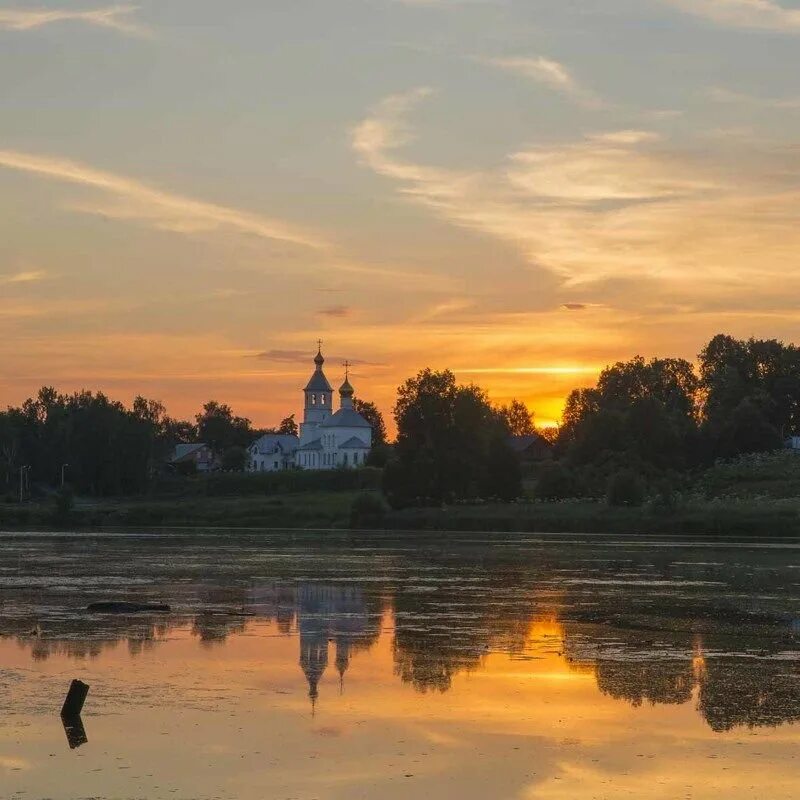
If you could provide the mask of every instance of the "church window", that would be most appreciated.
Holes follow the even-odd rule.
[[[312,394],[311,397],[311,401],[312,405],[316,405],[316,394]]]

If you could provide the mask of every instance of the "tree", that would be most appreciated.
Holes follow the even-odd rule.
[[[294,413],[282,420],[276,432],[282,435],[288,435],[299,436],[299,431],[298,426],[295,420]]]
[[[519,496],[521,490],[518,463],[514,469],[515,456],[509,449],[505,423],[478,386],[458,386],[451,371],[438,372],[426,369],[406,381],[398,390],[395,417],[398,432],[394,459],[387,467],[384,477],[384,487],[391,504],[401,506],[416,502],[440,502],[472,497],[497,496],[508,498]]]
[[[722,456],[732,450],[730,424],[733,416],[746,400],[750,407],[741,411],[752,416],[754,407],[758,408],[758,416],[776,431],[780,438],[800,433],[800,348],[774,340],[737,340],[730,336],[719,334],[712,338],[700,354],[700,382],[702,393],[701,415],[704,435],[712,456]],[[763,430],[765,444],[774,439]],[[755,445],[753,440],[747,446]]]
[[[381,447],[387,444],[388,439],[385,422],[382,414],[375,403],[362,400],[354,397],[353,404],[354,409],[372,426],[372,441],[373,447]]]
[[[222,469],[226,471],[231,471],[240,472],[244,471],[248,459],[247,450],[243,447],[234,445],[228,448],[223,452],[221,461]]]
[[[234,415],[230,406],[213,401],[209,401],[204,405],[201,413],[196,416],[199,439],[208,445],[219,456],[232,447],[247,447],[256,436],[249,419]]]
[[[645,464],[657,469],[678,469],[687,467],[696,455],[697,429],[696,404],[699,383],[690,363],[681,359],[654,359],[647,361],[638,356],[630,361],[618,363],[603,370],[595,388],[574,390],[568,397],[559,436],[559,448],[575,464],[607,463],[610,459]]]
[[[782,438],[776,428],[771,424],[760,406],[749,397],[741,401],[727,421],[722,425],[716,445],[717,454],[723,458],[730,458],[748,453],[772,451],[782,447]]]
[[[528,436],[536,433],[534,422],[534,415],[527,407],[524,402],[514,399],[510,403],[499,407],[498,412],[507,425],[509,433],[514,436]]]

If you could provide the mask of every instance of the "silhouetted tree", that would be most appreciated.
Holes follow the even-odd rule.
[[[394,461],[387,466],[383,484],[389,501],[396,506],[417,502],[439,502],[471,497],[490,496],[517,497],[521,491],[519,471],[511,466],[516,456],[508,451],[506,426],[499,414],[492,407],[485,393],[475,385],[461,386],[456,384],[454,375],[449,371],[437,372],[427,369],[404,383],[398,390],[395,416],[398,432]],[[502,471],[501,481],[508,481],[501,494],[497,477],[490,472],[500,467]]]
[[[299,436],[299,431],[298,426],[295,420],[295,415],[293,414],[282,420],[277,430],[277,433],[283,435],[290,435]]]
[[[499,406],[498,411],[499,415],[505,422],[508,428],[509,433],[514,436],[526,436],[535,434],[534,415],[527,407],[524,402],[513,399],[510,404]]]
[[[725,457],[739,453],[775,447],[775,440],[800,432],[800,348],[774,340],[737,340],[730,336],[719,334],[712,339],[700,354],[700,384],[703,400],[701,410],[704,434],[711,455]],[[759,431],[747,437],[743,428],[737,436],[730,426],[738,409],[740,418],[747,417]]]
[[[639,356],[627,362],[620,362],[603,370],[595,388],[574,390],[568,397],[559,436],[559,447],[575,464],[587,464],[617,460],[620,464],[633,461],[659,469],[683,469],[693,461],[697,440],[696,401],[698,381],[689,362],[679,359],[654,359],[648,362]]]
[[[375,403],[363,400],[358,398],[354,398],[353,403],[354,408],[372,427],[372,442],[373,446],[381,447],[387,444],[388,437],[385,422],[382,414]]]
[[[234,415],[230,406],[213,401],[209,401],[204,405],[201,413],[196,416],[199,439],[209,445],[214,452],[221,455],[231,447],[247,447],[256,437],[256,432],[252,427],[249,419]]]

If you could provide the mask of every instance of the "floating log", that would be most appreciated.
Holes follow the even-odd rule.
[[[98,613],[167,613],[171,611],[170,606],[166,604],[120,601],[102,601],[90,603],[86,611]]]
[[[61,711],[62,718],[67,719],[75,718],[80,716],[85,701],[89,691],[90,686],[75,678],[71,683]]]

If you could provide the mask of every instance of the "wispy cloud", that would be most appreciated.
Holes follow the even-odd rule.
[[[481,58],[481,62],[520,76],[546,86],[551,89],[565,95],[574,101],[589,107],[600,107],[605,104],[596,94],[582,86],[571,73],[566,66],[559,62],[549,58],[540,56],[536,57],[501,57]]]
[[[61,22],[76,22],[102,28],[110,29],[127,35],[142,36],[149,36],[151,31],[129,19],[140,7],[131,5],[115,5],[86,10],[17,9],[0,9],[0,29],[26,31]]]
[[[46,279],[46,273],[41,270],[25,270],[10,274],[0,274],[0,285],[19,284],[38,282]]]
[[[711,87],[707,92],[707,96],[716,103],[732,105],[740,105],[781,110],[800,110],[800,96],[781,98],[756,96],[720,87]]]
[[[779,173],[780,157],[773,152],[762,154],[752,148],[724,164],[708,158],[701,161],[689,151],[674,150],[648,131],[621,131],[590,136],[572,143],[527,147],[511,154],[499,169],[465,172],[403,160],[399,150],[414,137],[405,115],[430,92],[418,90],[385,99],[353,132],[353,146],[364,164],[396,183],[400,194],[453,224],[496,238],[521,251],[533,267],[548,269],[571,284],[622,279],[670,282],[679,287],[690,277],[695,296],[725,284],[764,276],[765,263],[771,274],[780,275],[794,269],[793,249],[800,246],[800,188],[788,173],[782,182],[768,177]],[[788,151],[782,158],[792,164],[794,155]],[[769,171],[761,169],[769,158]]]
[[[787,8],[772,0],[663,0],[668,4],[681,10],[723,25],[743,28],[782,31],[792,33],[800,33],[800,9]]]
[[[273,349],[255,354],[255,358],[259,360],[281,363],[311,365],[314,354],[313,350],[285,349]],[[331,355],[325,354],[326,362],[341,365],[347,360],[354,366],[383,366],[373,362],[337,355]]]
[[[324,316],[335,318],[344,318],[349,316],[352,314],[352,310],[349,306],[341,305],[335,305],[320,309],[318,313]]]
[[[159,229],[188,234],[226,229],[253,236],[318,249],[326,247],[325,242],[313,234],[294,228],[290,225],[243,210],[210,203],[157,189],[134,179],[101,170],[70,160],[0,149],[0,166],[38,176],[47,179],[86,187],[113,198],[113,202],[97,204],[77,202],[70,207],[76,210],[121,220],[136,220],[147,223]]]

